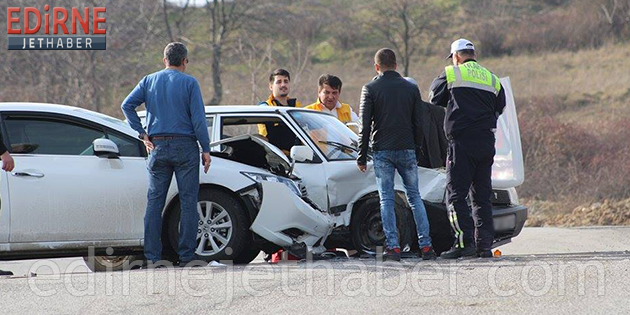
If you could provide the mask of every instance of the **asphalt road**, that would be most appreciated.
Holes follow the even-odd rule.
[[[401,314],[479,313],[514,314],[615,314],[630,313],[630,244],[630,227],[598,227],[594,228],[526,228],[512,243],[499,248],[503,255],[499,258],[425,262],[415,259],[405,259],[400,263],[383,263],[370,259],[354,259],[307,263],[283,263],[269,266],[260,259],[247,266],[229,266],[166,269],[103,273],[88,273],[81,258],[48,260],[0,262],[0,269],[11,270],[17,275],[10,277],[0,277],[0,312],[4,314],[23,313],[132,313],[222,313],[310,314],[331,313],[369,314],[376,313]]]

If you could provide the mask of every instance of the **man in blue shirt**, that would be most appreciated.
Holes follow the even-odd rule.
[[[197,224],[199,220],[197,209],[199,186],[199,148],[197,141],[201,147],[204,172],[208,172],[211,160],[209,152],[209,137],[203,101],[198,82],[195,78],[184,73],[188,62],[187,49],[183,43],[169,43],[164,50],[164,59],[165,69],[144,77],[122,103],[121,107],[131,127],[138,132],[150,154],[148,165],[149,177],[148,201],[144,221],[144,252],[149,268],[161,260],[162,211],[165,205],[167,192],[174,172],[177,181],[181,208],[181,215],[178,250],[180,266],[184,266],[195,259]],[[147,131],[143,129],[135,108],[145,103],[147,114]]]

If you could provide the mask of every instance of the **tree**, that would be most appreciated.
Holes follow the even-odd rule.
[[[259,78],[263,70],[269,72],[269,70],[264,68],[265,63],[270,63],[272,60],[272,46],[271,41],[269,41],[262,43],[254,38],[252,34],[246,31],[242,31],[239,35],[238,40],[238,44],[235,49],[236,54],[246,67],[249,75],[249,79],[251,87],[251,104],[255,104],[261,98],[258,94]]]
[[[367,18],[365,24],[366,27],[376,32],[379,36],[390,44],[396,50],[399,57],[399,64],[402,65],[404,76],[408,76],[411,59],[418,53],[429,53],[431,49],[429,45],[432,41],[442,36],[442,32],[443,24],[440,19],[445,14],[441,14],[444,7],[438,2],[431,0],[379,0],[369,3]]]
[[[223,96],[222,76],[222,56],[224,48],[229,35],[240,28],[242,23],[246,18],[253,7],[255,0],[226,1],[224,0],[206,0],[207,6],[207,11],[210,17],[210,44],[212,55],[211,69],[213,85],[213,96],[209,103],[211,105],[220,104]]]
[[[187,25],[187,11],[189,7],[191,0],[186,0],[183,6],[173,6],[176,10],[179,15],[175,20],[175,32],[171,27],[171,23],[169,19],[169,15],[168,9],[172,6],[168,4],[168,0],[163,0],[162,6],[163,12],[164,21],[166,29],[167,34],[171,42],[178,41]]]

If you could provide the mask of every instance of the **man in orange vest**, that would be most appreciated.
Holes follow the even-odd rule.
[[[330,113],[335,116],[343,123],[356,122],[359,120],[358,116],[353,112],[350,105],[339,101],[342,85],[342,81],[336,76],[328,74],[325,74],[319,77],[318,94],[318,98],[316,102],[304,108]]]

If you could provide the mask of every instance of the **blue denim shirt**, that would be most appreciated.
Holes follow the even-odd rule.
[[[204,152],[209,152],[209,137],[203,101],[198,82],[195,78],[180,71],[172,69],[165,69],[158,72],[145,76],[125,99],[121,106],[130,126],[140,134],[147,134],[151,136],[166,136],[171,135],[182,136],[190,136],[198,140]],[[146,119],[147,131],[143,129],[135,108],[145,103],[147,115]]]

